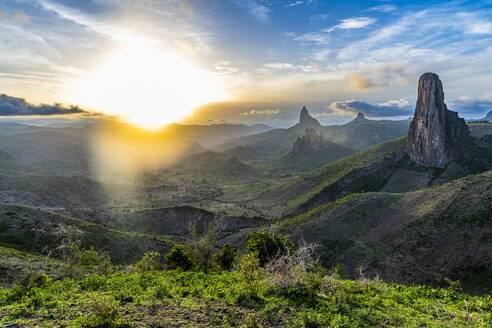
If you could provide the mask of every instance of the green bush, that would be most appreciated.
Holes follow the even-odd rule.
[[[102,275],[112,273],[112,267],[109,255],[105,254],[101,254],[96,251],[93,246],[88,250],[84,250],[76,249],[76,254],[79,266],[89,272],[94,274],[98,274]]]
[[[102,298],[94,299],[88,304],[87,308],[89,313],[85,315],[79,319],[79,325],[84,328],[91,328],[114,327],[120,327],[121,325],[117,324],[116,321],[120,314],[118,310],[118,303],[111,299],[104,297],[100,297]]]
[[[261,268],[259,258],[257,253],[247,253],[242,259],[237,269],[238,272],[243,281],[252,293],[253,297],[257,295],[259,291],[261,286],[261,282],[264,277],[264,270]]]
[[[188,254],[183,245],[175,245],[171,250],[164,258],[167,264],[166,267],[168,269],[178,269],[186,271],[192,269],[192,262]]]
[[[265,231],[263,232],[258,232],[251,234],[248,240],[247,249],[247,253],[254,253],[258,254],[259,261],[261,266],[263,266],[270,261],[274,257],[283,255],[288,252],[294,252],[294,244],[285,236],[272,233],[272,232]]]
[[[185,247],[194,268],[207,272],[214,264],[216,243],[219,237],[219,233],[220,231],[218,222],[214,221],[209,223],[204,234],[201,236],[198,235],[196,228],[193,224],[189,224],[189,240]]]
[[[137,272],[143,272],[155,270],[162,268],[162,264],[158,261],[158,257],[160,256],[160,252],[149,252],[145,253],[141,260],[134,265],[134,271]]]
[[[225,271],[230,271],[233,267],[236,257],[237,253],[237,249],[234,247],[230,246],[230,244],[226,243],[220,252],[216,254],[215,259],[216,262],[220,269],[224,270]]]
[[[75,278],[84,275],[96,274],[99,275],[105,275],[113,272],[113,267],[108,254],[101,254],[96,251],[93,246],[86,250],[81,249],[79,245],[71,242],[67,248],[68,250],[64,256],[67,265],[62,273],[62,276]]]

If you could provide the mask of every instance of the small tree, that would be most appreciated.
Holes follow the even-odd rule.
[[[231,246],[230,244],[226,243],[220,252],[216,254],[216,256],[215,260],[218,265],[221,269],[226,271],[230,271],[233,267],[237,253],[237,249],[236,248]]]
[[[92,245],[89,249],[84,250],[80,248],[79,244],[75,243],[71,243],[68,250],[68,254],[65,257],[68,263],[67,274],[69,276],[74,276],[88,274],[97,274],[101,275],[111,273],[113,269],[109,255],[98,253]]]
[[[275,234],[271,232],[267,231],[259,232],[251,234],[248,240],[247,251],[249,253],[257,253],[261,266],[263,266],[267,263],[273,258],[277,256],[281,256],[289,252],[290,253],[294,252],[294,244],[286,236],[282,235]]]
[[[141,260],[135,264],[134,269],[135,272],[144,272],[148,271],[157,270],[161,268],[162,266],[160,262],[156,259],[160,256],[159,252],[148,252],[146,253],[145,253]]]
[[[213,221],[208,225],[204,235],[201,237],[199,237],[195,227],[192,223],[189,226],[190,241],[186,244],[186,248],[193,264],[195,268],[199,268],[206,272],[211,268],[214,262],[215,245],[219,237],[220,228],[219,221]]]
[[[237,268],[239,275],[249,288],[255,297],[260,290],[261,282],[264,277],[264,270],[260,267],[260,263],[259,258],[257,253],[252,252],[246,254],[241,260]]]
[[[175,245],[171,250],[164,258],[167,263],[166,269],[173,269],[190,270],[192,267],[192,262],[183,245]]]

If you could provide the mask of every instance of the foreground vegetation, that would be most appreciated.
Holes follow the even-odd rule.
[[[330,275],[309,277],[310,282],[302,287],[287,289],[269,287],[265,280],[259,283],[257,291],[239,272],[209,273],[171,270],[136,273],[120,272],[108,275],[95,275],[77,280],[69,279],[58,281],[41,278],[27,286],[21,286],[0,291],[0,323],[22,323],[30,326],[85,327],[162,327],[169,326],[210,327],[271,327],[275,326],[306,327],[488,327],[492,324],[492,299],[488,297],[472,297],[450,289],[436,289],[429,287],[408,287],[400,285],[390,285],[377,280],[350,281],[340,279]]]
[[[329,271],[320,266],[315,255],[318,245],[302,243],[296,248],[287,237],[269,232],[258,232],[251,235],[244,255],[237,256],[237,250],[227,244],[218,252],[214,252],[216,230],[209,228],[206,234],[183,245],[176,245],[163,259],[158,252],[147,253],[137,264],[125,267],[114,267],[107,255],[100,254],[92,248],[83,251],[76,243],[71,245],[64,260],[65,266],[58,276],[50,276],[33,271],[25,272],[14,286],[0,290],[0,323],[12,327],[30,326],[83,327],[320,327],[490,327],[492,323],[492,300],[491,296],[475,297],[462,293],[459,282],[448,280],[449,288],[442,289],[425,286],[406,286],[386,283],[378,279],[367,279],[361,271],[359,280],[343,280],[343,266],[339,265]]]

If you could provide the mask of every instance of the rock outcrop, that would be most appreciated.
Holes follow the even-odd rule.
[[[418,87],[418,98],[414,116],[409,129],[408,136],[408,148],[410,159],[417,164],[424,166],[441,168],[446,166],[451,161],[465,158],[469,152],[470,134],[469,130],[464,120],[458,117],[458,113],[448,110],[444,100],[444,94],[442,84],[437,74],[431,73],[425,73],[420,77]]]
[[[304,135],[302,137],[298,137],[293,146],[293,152],[298,153],[308,151],[316,151],[320,150],[323,145],[324,141],[322,134],[317,132],[314,128],[307,128]]]
[[[314,118],[311,116],[305,106],[303,106],[303,107],[300,114],[299,124],[299,128],[302,134],[306,129],[313,129],[318,130],[321,128],[321,124]]]
[[[362,112],[358,112],[356,118],[355,117],[354,121],[364,121],[366,120],[365,116]]]

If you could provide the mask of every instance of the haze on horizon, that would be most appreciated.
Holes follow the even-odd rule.
[[[394,119],[405,118],[412,114],[415,103],[415,81],[422,72],[436,71],[446,85],[446,100],[450,108],[469,118],[479,118],[492,109],[491,75],[492,43],[492,3],[488,1],[437,1],[422,3],[410,1],[233,0],[171,0],[167,1],[61,0],[8,0],[0,2],[0,93],[23,98],[32,103],[62,103],[124,116],[131,121],[145,125],[156,125],[178,121],[203,124],[226,122],[253,124],[261,122],[276,126],[285,126],[296,121],[301,104],[306,104],[315,117],[325,124],[350,120],[359,110],[369,117]]]

